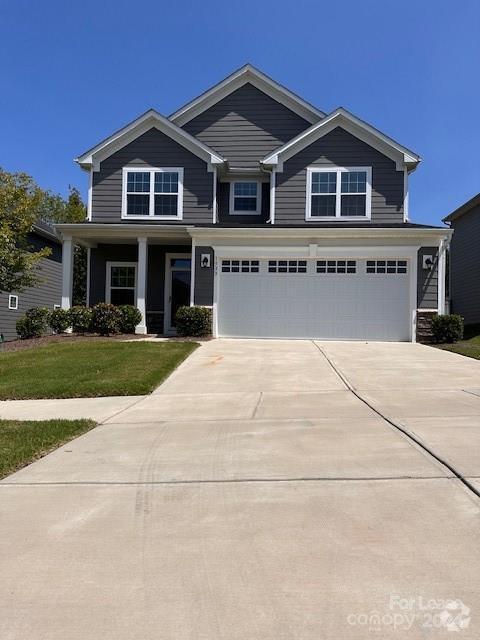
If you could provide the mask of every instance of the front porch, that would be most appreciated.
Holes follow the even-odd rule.
[[[99,225],[91,224],[57,225],[63,240],[63,265],[62,308],[70,308],[72,300],[73,268],[73,248],[76,243],[87,247],[87,306],[93,306],[101,302],[116,304],[131,304],[137,307],[143,316],[135,332],[142,334],[148,333],[170,335],[175,333],[175,313],[180,306],[194,304],[211,304],[209,287],[205,285],[209,278],[206,271],[213,271],[213,260],[209,259],[209,266],[205,267],[205,251],[209,252],[210,248],[204,248],[203,253],[197,252],[186,227],[138,225]],[[200,266],[201,254],[204,258],[204,266]]]

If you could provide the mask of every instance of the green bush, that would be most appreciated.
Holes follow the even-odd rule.
[[[71,324],[73,332],[78,333],[85,333],[90,331],[92,320],[92,309],[82,306],[74,306],[69,309],[70,326]]]
[[[35,307],[26,311],[25,315],[17,320],[16,327],[17,333],[21,339],[25,339],[37,337],[41,337],[47,330],[50,313],[49,308]]]
[[[175,317],[176,328],[178,336],[187,336],[198,337],[210,335],[212,332],[212,312],[209,308],[198,306],[182,306],[177,311]]]
[[[49,325],[52,330],[57,334],[62,333],[66,331],[70,325],[70,319],[69,310],[58,308],[53,310],[50,314],[49,319]]]
[[[118,307],[107,303],[99,303],[92,308],[92,314],[91,331],[107,336],[119,332],[120,318],[120,312]]]
[[[454,343],[463,338],[464,326],[463,318],[457,314],[452,314],[450,315],[442,315],[436,316],[432,319],[431,332],[436,343]]]
[[[119,328],[120,332],[126,334],[135,333],[135,329],[137,325],[141,322],[142,318],[141,311],[140,313],[139,309],[131,305],[123,305],[118,307],[119,312],[120,316],[119,323]]]

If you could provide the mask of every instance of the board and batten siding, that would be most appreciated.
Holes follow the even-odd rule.
[[[432,310],[438,308],[438,247],[423,247],[419,249],[417,263],[417,309],[428,309]],[[434,266],[430,269],[423,269],[423,256],[432,256]]]
[[[309,127],[311,124],[252,85],[247,83],[224,98],[182,126],[186,131],[228,159],[231,167],[259,167],[259,161],[270,152],[279,147]]]
[[[404,190],[404,172],[396,170],[395,162],[348,132],[338,127],[284,162],[283,172],[278,172],[276,176],[275,219],[276,224],[308,224],[316,220],[306,221],[306,169],[311,166],[326,167],[350,167],[367,166],[372,167],[372,196],[371,221],[378,223],[392,223],[403,222]]]
[[[464,317],[466,325],[480,323],[480,204],[451,222],[451,226],[454,230],[450,246],[451,302],[451,309],[453,313],[458,313]]]
[[[128,223],[135,220],[134,215],[128,220],[121,220],[122,194],[122,169],[127,166],[164,167],[184,167],[183,202],[183,220],[179,220],[179,224],[211,222],[213,215],[213,174],[207,170],[207,163],[161,132],[157,129],[153,128],[101,162],[99,171],[93,173],[92,198],[92,221],[106,223]],[[152,223],[157,218],[152,215]],[[168,220],[174,224],[176,220]]]
[[[38,249],[49,245],[52,249],[51,256],[41,259],[37,267],[37,272],[41,281],[36,287],[30,287],[21,292],[0,293],[0,331],[6,341],[17,339],[16,322],[30,308],[39,306],[53,309],[55,305],[61,305],[62,275],[61,248],[58,244],[39,238],[28,240]],[[18,295],[18,310],[11,310],[8,307],[9,295]]]
[[[195,250],[195,270],[194,293],[194,304],[204,306],[213,306],[214,275],[214,252],[211,246],[197,246]],[[210,267],[201,267],[201,258],[202,254],[208,254],[210,257]]]

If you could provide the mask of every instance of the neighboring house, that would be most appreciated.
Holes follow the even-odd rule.
[[[416,340],[417,318],[444,311],[445,245],[451,230],[410,223],[408,212],[408,178],[420,161],[419,156],[340,107],[327,115],[251,66],[246,65],[166,118],[152,109],[81,155],[76,162],[90,174],[87,222],[57,225],[64,239],[64,274],[63,307],[71,305],[73,242],[89,247],[89,305],[102,301],[136,304],[144,317],[136,331],[174,333],[176,308],[187,303],[214,307],[214,336],[392,340]]]
[[[473,324],[480,323],[480,193],[472,198],[443,219],[454,231],[450,247],[450,284],[451,288],[450,303],[451,311],[463,315],[466,324]]]
[[[35,252],[48,246],[52,251],[49,256],[40,260],[36,267],[40,281],[37,286],[26,288],[22,292],[0,293],[0,332],[6,341],[17,338],[16,327],[16,321],[30,308],[40,306],[52,309],[61,305],[62,293],[62,245],[53,227],[42,221],[38,221],[27,237],[27,242]]]

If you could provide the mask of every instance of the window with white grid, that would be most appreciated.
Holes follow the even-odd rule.
[[[317,260],[316,269],[317,273],[322,274],[355,274],[357,271],[357,264],[355,260]]]
[[[366,274],[407,274],[407,260],[367,260],[366,265]]]

